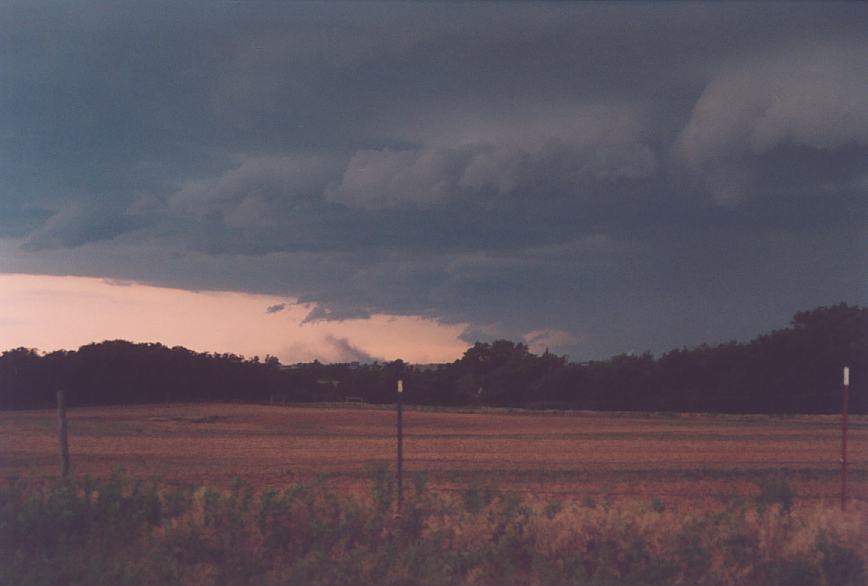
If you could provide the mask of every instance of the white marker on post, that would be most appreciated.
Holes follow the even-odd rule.
[[[843,371],[843,383],[845,386],[849,385],[849,367],[844,366]]]
[[[397,391],[398,393],[402,393],[403,391],[403,381],[399,379],[397,382]]]

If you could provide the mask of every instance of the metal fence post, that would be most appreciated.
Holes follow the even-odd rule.
[[[59,389],[56,394],[57,400],[58,433],[59,437],[59,444],[60,466],[61,478],[66,479],[69,475],[70,468],[68,439],[66,414],[65,393],[63,389]]]
[[[847,500],[847,446],[848,404],[849,368],[845,366],[843,369],[843,390],[842,417],[841,421],[842,427],[841,484],[841,507],[842,511],[846,510]]]
[[[397,411],[397,501],[397,509],[399,516],[402,512],[403,504],[403,434],[402,407],[403,381],[399,379],[397,382],[397,401],[396,405]]]

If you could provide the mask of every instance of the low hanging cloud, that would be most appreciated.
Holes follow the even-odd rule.
[[[353,362],[366,363],[378,362],[382,360],[374,357],[360,348],[354,345],[346,338],[327,335],[325,340],[332,350],[332,354],[331,361],[338,363],[349,363]]]
[[[347,308],[342,308],[338,309],[332,308],[327,308],[320,304],[316,304],[308,313],[300,323],[303,324],[334,321],[337,322],[355,319],[365,319],[370,317],[371,313],[365,309]]]
[[[524,336],[524,340],[530,350],[535,353],[541,353],[548,350],[557,352],[560,350],[570,348],[581,342],[580,338],[570,332],[558,329],[540,329],[529,332]]]
[[[271,305],[266,308],[266,314],[272,314],[280,312],[286,309],[286,303],[277,304]]]

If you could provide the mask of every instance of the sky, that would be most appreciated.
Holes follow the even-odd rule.
[[[422,362],[453,360],[472,342],[507,338],[583,360],[749,338],[785,325],[796,311],[837,303],[868,303],[868,3],[273,2],[196,0],[182,3],[12,1],[0,5],[0,350],[24,345],[48,350],[115,338],[188,345],[194,349],[277,356],[283,361],[405,359]]]
[[[448,326],[412,317],[379,315],[364,319],[350,319],[342,322],[304,321],[314,306],[290,302],[283,297],[235,292],[193,291],[143,285],[135,282],[83,277],[56,277],[37,275],[0,275],[0,348],[22,347],[51,349],[76,348],[92,342],[122,338],[142,342],[158,342],[171,347],[179,345],[200,352],[230,353],[263,360],[270,354],[288,363],[318,360],[329,362],[371,362],[406,355],[406,360],[424,364],[451,361],[467,348],[459,339],[462,329],[460,325]],[[425,339],[425,345],[405,347],[407,339]],[[374,355],[362,348],[374,349]]]

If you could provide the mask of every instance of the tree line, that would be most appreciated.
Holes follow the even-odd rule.
[[[371,403],[392,403],[395,399],[395,380],[405,380],[405,403],[448,406],[487,406],[560,409],[744,413],[834,413],[840,411],[842,366],[850,366],[851,412],[868,413],[868,308],[841,304],[796,313],[788,326],[748,341],[676,349],[656,357],[651,354],[622,354],[608,359],[577,363],[548,351],[534,355],[526,345],[507,340],[473,344],[456,362],[430,366],[413,365],[400,361],[366,364],[325,364],[317,362],[284,366],[274,357],[246,359],[234,354],[197,353],[185,348],[117,340],[85,345],[75,351],[58,351],[45,354],[23,347],[0,354],[0,409],[21,409],[51,406],[56,389],[65,388],[70,405],[101,405],[185,401],[313,402],[338,401],[354,396]]]

